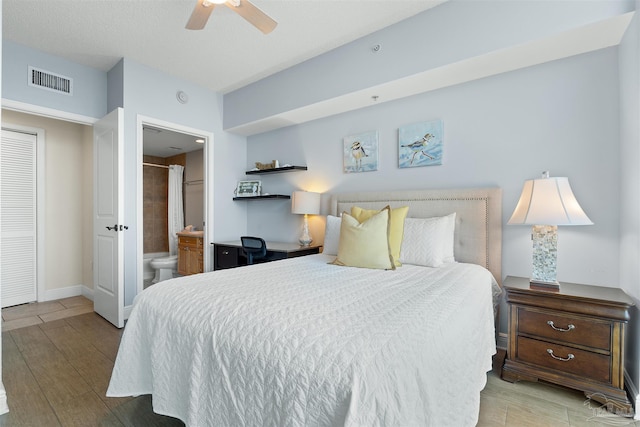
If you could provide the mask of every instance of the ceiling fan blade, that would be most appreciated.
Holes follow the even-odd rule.
[[[211,3],[206,0],[197,0],[197,3],[187,23],[185,28],[191,30],[199,30],[203,29],[207,22],[216,4]]]
[[[239,0],[239,5],[235,6],[232,1],[227,1],[225,4],[265,34],[270,33],[277,26],[277,22],[270,17],[248,0]]]

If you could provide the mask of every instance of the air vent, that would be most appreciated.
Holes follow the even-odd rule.
[[[30,86],[36,87],[47,90],[68,95],[73,95],[73,79],[54,73],[33,67],[29,65],[28,70],[29,75],[28,79]]]

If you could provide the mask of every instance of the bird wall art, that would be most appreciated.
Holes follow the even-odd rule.
[[[443,125],[442,120],[433,120],[433,121],[417,123],[405,126],[399,128],[398,137],[398,166],[401,168],[406,168],[422,166],[438,165],[442,165],[443,143]]]
[[[363,172],[370,171],[374,171],[378,169],[378,131],[368,131],[360,134],[344,137],[343,144],[343,169],[345,173]]]

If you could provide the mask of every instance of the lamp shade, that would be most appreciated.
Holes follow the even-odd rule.
[[[547,177],[525,181],[520,198],[508,224],[543,225],[559,226],[572,225],[589,225],[593,224],[579,205],[571,189],[568,178],[564,177]]]
[[[294,214],[312,214],[317,215],[320,211],[320,206],[321,194],[312,192],[302,191],[294,191],[292,194],[292,203],[291,212]]]

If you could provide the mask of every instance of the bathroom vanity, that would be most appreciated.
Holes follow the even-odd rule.
[[[177,272],[181,275],[189,275],[203,272],[203,231],[198,232],[178,232],[178,261]]]

